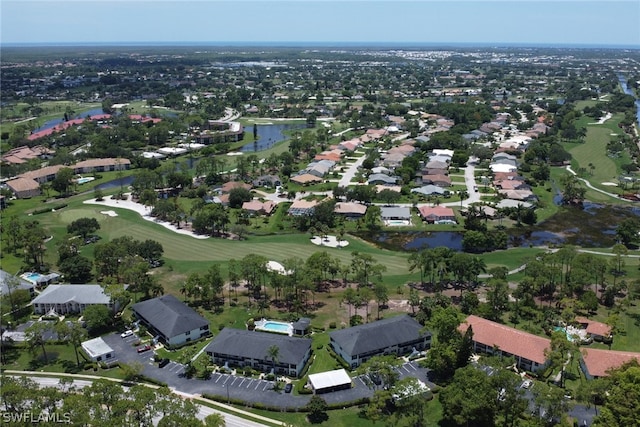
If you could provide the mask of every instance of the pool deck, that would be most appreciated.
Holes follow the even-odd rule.
[[[276,333],[284,335],[293,336],[293,324],[279,321],[264,319],[255,322],[255,330],[268,332],[271,333]],[[275,323],[287,326],[288,330],[286,331],[265,328],[264,325],[270,323]]]

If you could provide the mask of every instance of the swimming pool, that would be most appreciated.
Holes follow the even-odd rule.
[[[287,323],[263,319],[255,322],[255,329],[258,330],[283,334],[286,334],[290,336],[293,334],[293,327],[291,323]]]
[[[38,278],[39,279],[43,277],[41,274],[33,272],[25,272],[27,273],[23,273],[20,277],[29,282],[35,285],[37,285]]]
[[[83,184],[94,180],[96,179],[93,177],[82,177],[80,178],[79,178],[75,181],[79,184]]]
[[[389,226],[406,226],[410,225],[410,221],[406,220],[387,220],[386,223]]]

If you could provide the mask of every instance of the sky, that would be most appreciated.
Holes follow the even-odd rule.
[[[54,0],[0,0],[0,43],[4,45],[28,43],[36,44],[183,43],[293,43],[356,44],[363,43],[452,44],[568,46],[572,45],[640,47],[640,0],[408,0],[306,0],[284,1],[260,0]]]

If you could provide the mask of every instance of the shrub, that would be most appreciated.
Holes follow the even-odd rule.
[[[336,322],[330,322],[329,327],[331,329],[335,329],[336,327]]]

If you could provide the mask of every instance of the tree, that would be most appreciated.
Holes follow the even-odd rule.
[[[399,201],[401,197],[401,195],[399,192],[388,189],[384,189],[378,193],[378,198],[386,205],[391,205]]]
[[[60,263],[59,268],[65,279],[70,283],[86,283],[91,279],[93,264],[89,259],[81,255],[74,255],[76,256],[67,257]]]
[[[280,352],[280,348],[276,345],[272,345],[267,349],[267,353],[266,355],[272,362],[272,366],[275,373],[275,367],[278,362],[278,360]]]
[[[497,404],[496,393],[486,375],[475,367],[471,365],[457,370],[451,383],[440,392],[439,396],[443,411],[443,418],[447,421],[459,426],[493,426]]]
[[[141,373],[144,368],[143,364],[137,361],[130,363],[120,363],[120,368],[122,372],[125,381],[134,381],[139,378]]]
[[[96,331],[105,328],[112,323],[112,314],[108,307],[98,304],[97,304],[87,306],[83,312],[83,318],[86,323],[87,327],[90,331]]]
[[[49,330],[49,326],[47,322],[42,322],[36,321],[25,330],[25,336],[28,347],[32,351],[39,347],[42,349],[43,356],[45,363],[48,363],[48,358],[45,346],[46,342],[45,335]]]
[[[402,364],[402,360],[392,355],[383,355],[379,356],[374,356],[362,364],[355,370],[358,375],[366,375],[370,377],[374,376],[380,379],[380,383],[384,386],[385,389],[390,389],[394,387],[399,378],[398,370]]]
[[[377,319],[381,318],[380,317],[380,307],[386,305],[389,300],[388,291],[386,286],[381,283],[377,283],[374,288],[374,293],[377,304]]]
[[[84,241],[89,234],[93,233],[101,228],[96,218],[90,218],[84,217],[76,220],[67,226],[67,232],[72,235],[80,235]]]
[[[309,402],[306,406],[309,412],[307,417],[309,421],[313,424],[318,424],[328,420],[328,416],[327,411],[329,407],[327,403],[323,398],[319,396],[314,394],[311,398]]]
[[[631,243],[637,240],[640,230],[640,221],[634,218],[626,218],[621,221],[618,225],[616,231],[616,235],[619,241],[626,247],[630,247]]]
[[[67,168],[61,168],[57,173],[55,178],[51,183],[51,187],[58,192],[63,196],[67,196],[71,185],[74,174],[73,169]]]
[[[234,208],[240,208],[244,202],[250,201],[253,197],[250,190],[240,186],[232,188],[229,193],[229,207]]]

